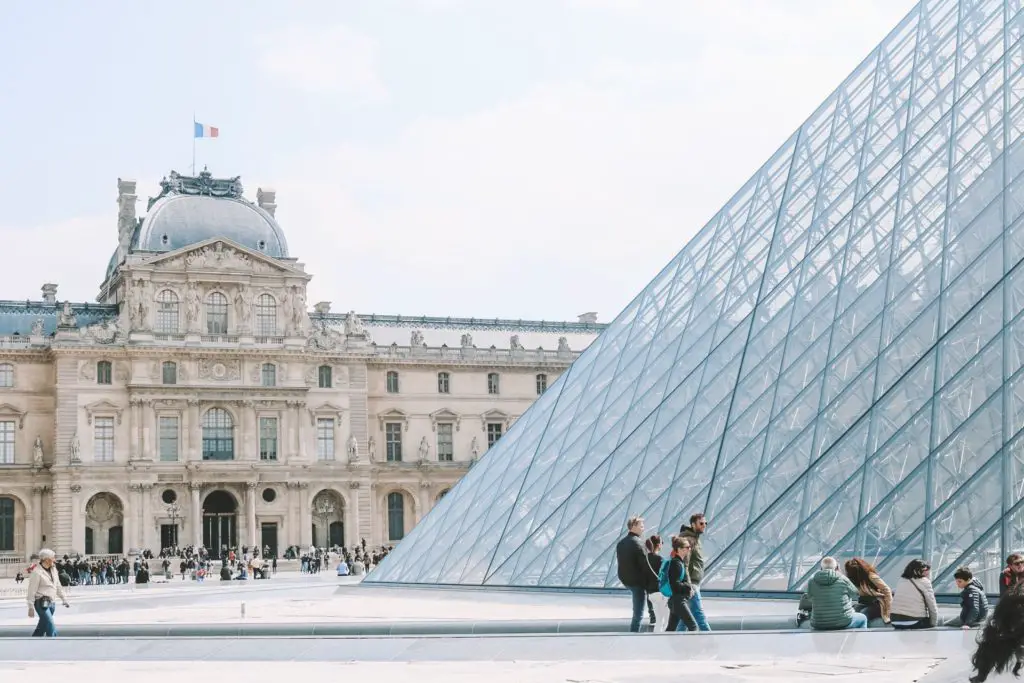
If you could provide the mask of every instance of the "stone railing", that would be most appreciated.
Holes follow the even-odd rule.
[[[570,363],[580,356],[580,352],[537,349],[510,349],[463,347],[412,347],[393,344],[389,346],[370,346],[376,356],[394,359],[433,361],[437,360],[456,361],[546,363]]]
[[[0,336],[0,349],[20,349],[29,348],[31,345],[31,340],[29,336],[17,335],[8,335],[6,336]]]

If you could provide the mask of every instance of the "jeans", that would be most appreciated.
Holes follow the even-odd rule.
[[[647,595],[644,587],[629,587],[631,593],[632,601],[632,617],[630,625],[630,631],[636,633],[640,632],[640,624],[646,608]]]
[[[704,612],[698,583],[694,585],[694,593],[689,602],[689,606],[695,620],[700,631],[709,632],[711,631]]]
[[[852,629],[866,629],[868,626],[868,617],[862,613],[854,613],[849,625],[847,628]]]
[[[38,623],[31,637],[56,637],[57,633],[54,622],[53,617],[55,609],[55,603],[51,601],[48,607],[42,607],[42,599],[35,599],[34,608],[38,618]]]

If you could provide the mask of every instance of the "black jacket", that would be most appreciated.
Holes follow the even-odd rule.
[[[664,560],[659,554],[650,551],[647,555],[647,561],[652,573],[648,578],[648,583],[646,589],[648,593],[655,593],[659,592],[658,580],[662,564]]]
[[[646,548],[638,535],[629,532],[617,545],[616,550],[619,581],[626,587],[637,587],[644,588],[648,585],[647,576],[650,570],[646,555]]]
[[[989,608],[986,594],[982,585],[977,579],[972,579],[965,587],[961,593],[961,608],[960,621],[962,625],[974,626],[980,624],[988,615]]]
[[[672,590],[672,597],[687,599],[692,596],[692,586],[687,583],[687,577],[686,568],[683,561],[678,556],[674,556],[669,560],[668,577],[670,586]]]

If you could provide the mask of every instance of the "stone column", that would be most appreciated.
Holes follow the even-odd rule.
[[[349,504],[346,508],[345,531],[345,539],[346,545],[351,546],[359,544],[360,534],[359,528],[360,524],[359,512],[360,502],[360,482],[356,481],[350,481],[349,484],[350,493],[349,498]]]
[[[248,544],[251,548],[258,545],[258,538],[256,526],[256,518],[255,501],[258,482],[246,482],[246,496],[245,500],[246,508],[246,521],[249,539]]]
[[[189,482],[190,500],[190,523],[192,544],[197,547],[202,545],[203,536],[202,525],[202,514],[200,497],[201,489],[201,484],[194,482]]]
[[[295,457],[304,461],[303,432],[303,427],[302,410],[305,404],[299,401],[294,401],[289,404],[292,409],[290,417],[292,424],[292,430],[290,433],[294,439],[291,445],[291,449]]]
[[[33,486],[32,491],[31,507],[26,517],[25,542],[25,550],[26,560],[34,552],[38,551],[41,545],[42,513],[42,497],[45,487],[41,486]]]
[[[154,519],[152,511],[152,495],[154,487],[152,483],[146,483],[141,486],[142,514],[142,521],[140,535],[140,551],[151,547],[148,541],[151,531]]]
[[[256,414],[255,402],[251,400],[246,400],[242,402],[242,419],[244,431],[243,440],[245,450],[244,459],[259,461],[259,441]]]
[[[309,484],[306,482],[299,482],[299,519],[301,544],[304,548],[312,545],[312,512],[310,507],[309,492]]]
[[[432,505],[432,497],[431,484],[427,481],[421,481],[420,486],[420,499],[417,504],[415,519],[417,524],[423,518]]]
[[[151,426],[153,409],[152,400],[143,400],[141,410],[141,425],[142,453],[141,457],[146,460],[152,460],[153,440],[153,435]]]
[[[286,482],[286,488],[287,492],[285,526],[284,534],[286,539],[284,545],[296,545],[302,542],[298,532],[298,500],[299,494],[297,482]]]
[[[141,400],[137,398],[130,399],[129,422],[129,450],[129,460],[136,460],[142,458],[140,432],[141,434],[141,421],[140,412]]]
[[[188,442],[188,460],[196,461],[201,459],[201,425],[199,411],[199,400],[191,398],[187,400],[188,408],[188,422],[189,428],[187,440]]]
[[[84,554],[85,529],[86,523],[81,492],[82,488],[80,484],[76,483],[72,483],[69,488],[71,492],[71,548],[75,551]]]

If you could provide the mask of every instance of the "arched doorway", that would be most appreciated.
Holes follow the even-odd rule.
[[[237,501],[228,491],[218,490],[209,494],[203,502],[203,543],[212,557],[221,557],[227,550],[237,547]]]
[[[399,541],[403,539],[405,534],[405,497],[402,492],[395,491],[388,494],[387,499],[387,517],[388,541]]]
[[[85,554],[124,554],[123,537],[123,529],[124,511],[122,501],[115,495],[108,492],[96,493],[88,502],[86,508]]]
[[[345,546],[344,516],[345,508],[344,500],[337,492],[325,489],[321,491],[314,497],[311,508],[312,516],[312,531],[313,545],[319,547]]]

